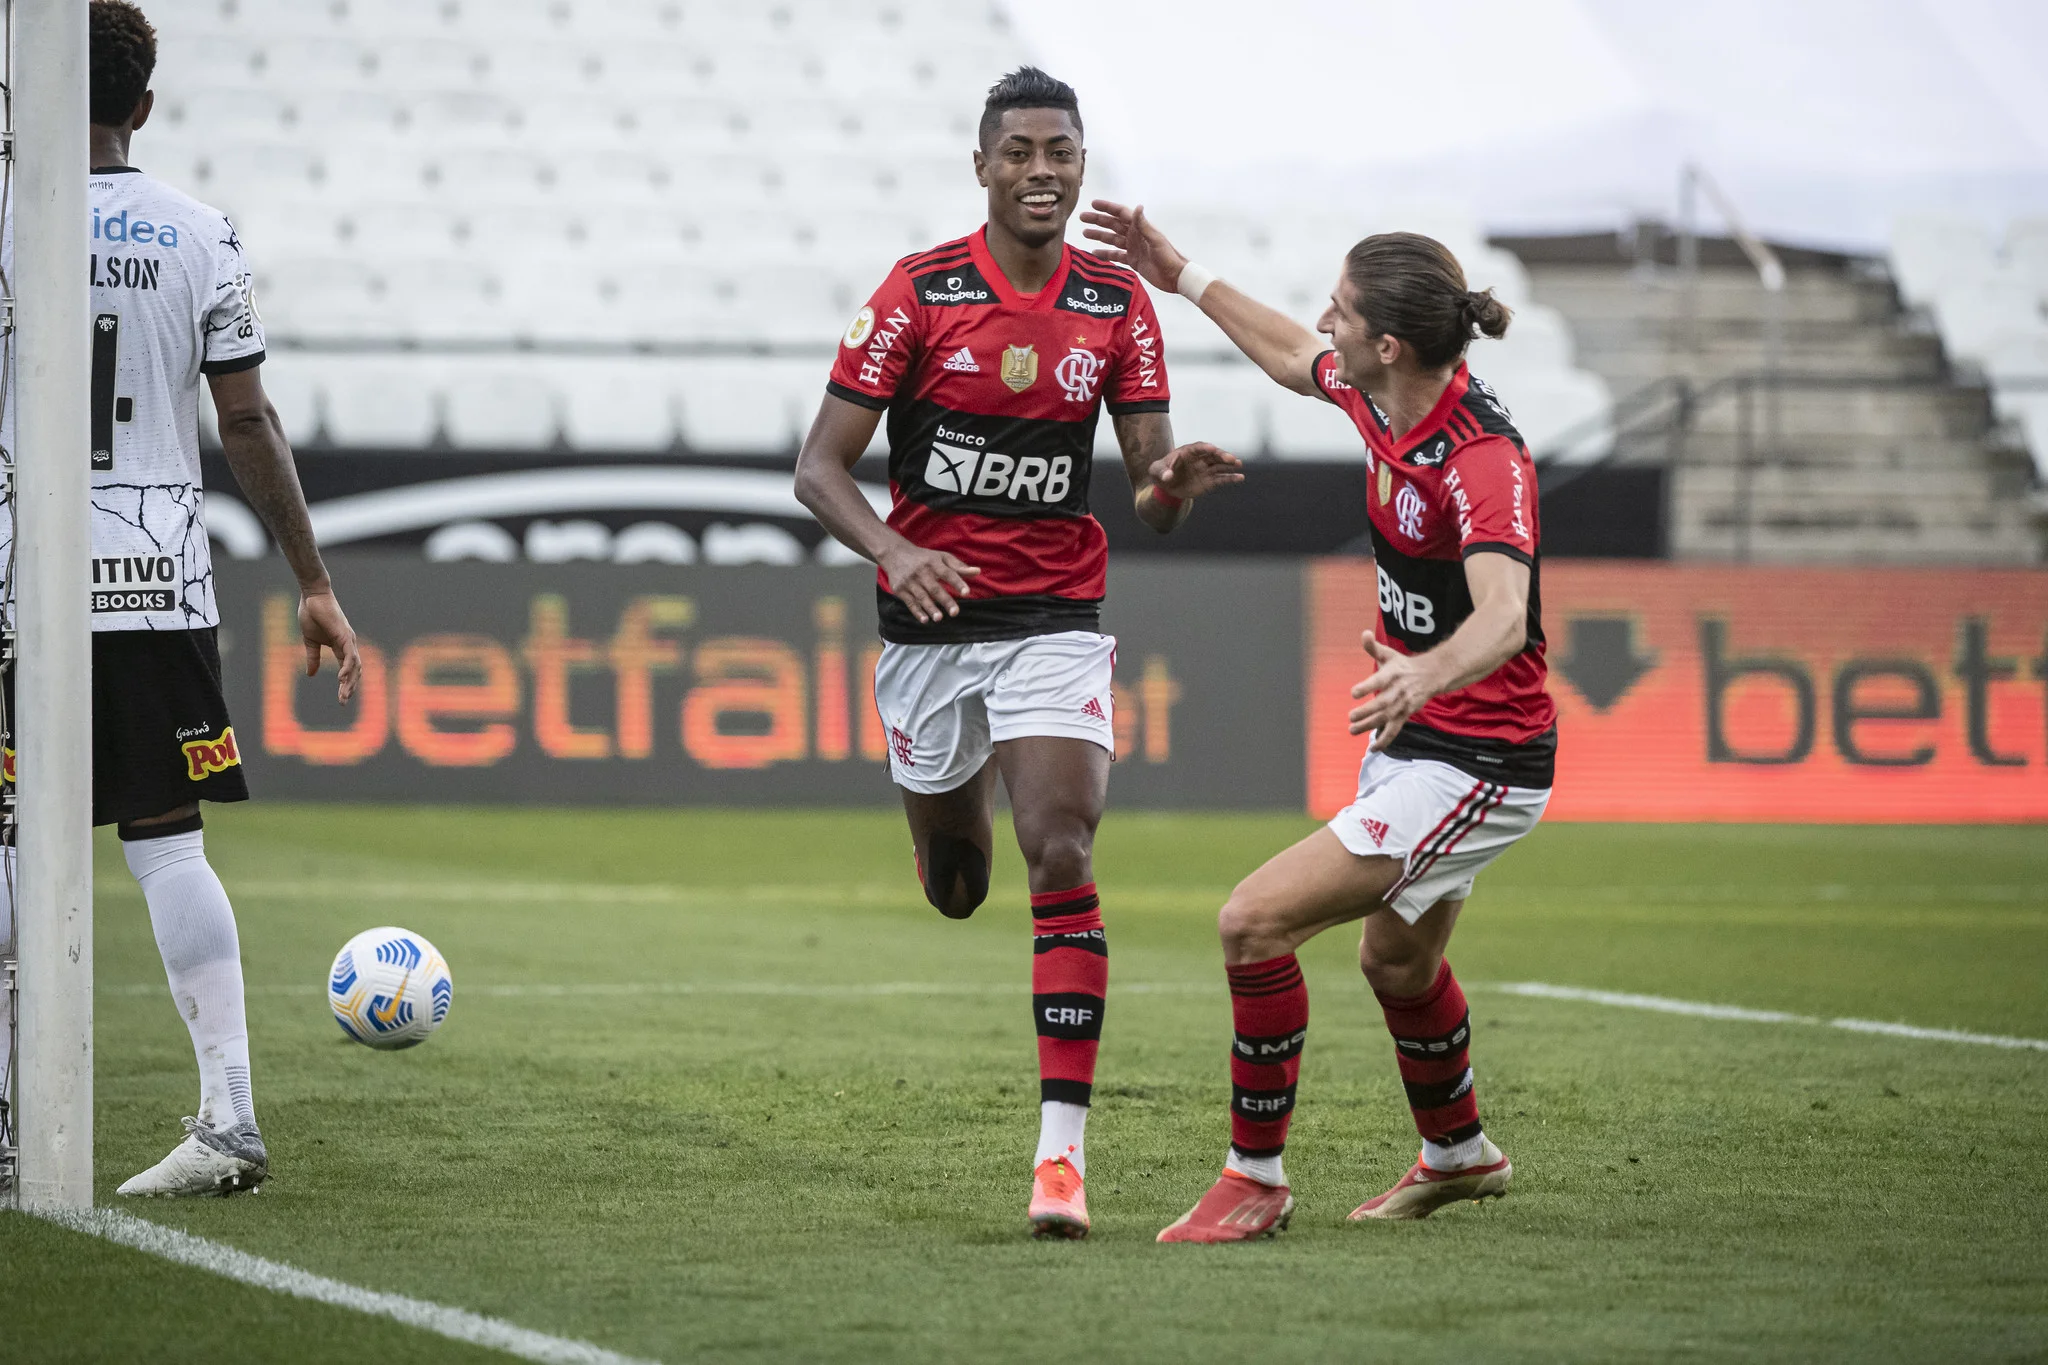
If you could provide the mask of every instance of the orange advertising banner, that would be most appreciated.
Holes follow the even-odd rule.
[[[1543,565],[1542,600],[1552,691],[1560,713],[1556,788],[1546,818],[1589,821],[2012,822],[2048,820],[2048,573],[2020,570],[1831,569],[1563,561]],[[1351,800],[1364,742],[1345,733],[1351,686],[1371,671],[1358,641],[1375,616],[1378,595],[1371,560],[1322,560],[1310,566],[1307,599],[1307,782],[1311,811],[1327,816]]]

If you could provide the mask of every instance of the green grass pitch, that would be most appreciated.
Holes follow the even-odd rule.
[[[1511,1196],[1404,1226],[1347,1225],[1345,1212],[1398,1176],[1416,1150],[1388,1042],[1344,932],[1305,950],[1313,1017],[1288,1165],[1301,1206],[1276,1241],[1213,1249],[1152,1244],[1213,1178],[1226,1140],[1228,1013],[1212,916],[1234,879],[1311,826],[1301,818],[1110,814],[1097,863],[1112,947],[1112,987],[1089,1147],[1094,1236],[1084,1243],[1033,1244],[1022,1222],[1037,1117],[1026,911],[1015,850],[1002,852],[992,900],[968,923],[945,922],[917,896],[900,819],[885,813],[564,812],[261,806],[210,811],[209,848],[237,904],[249,983],[257,1102],[277,1176],[259,1198],[141,1206],[143,1215],[350,1283],[452,1304],[660,1361],[2011,1360],[2048,1358],[2048,1053],[1676,1016],[1501,994],[1482,983],[1524,980],[2048,1038],[2048,833],[2039,828],[1545,827],[1483,877],[1451,952],[1472,997],[1481,1109],[1518,1168]],[[268,1295],[13,1215],[0,1216],[0,1357],[37,1361],[479,1359],[485,1355],[387,1322]],[[168,1002],[143,906],[110,837],[98,847],[98,1163],[100,1196],[168,1150],[197,1093],[188,1044]],[[433,938],[456,973],[452,1017],[426,1047],[385,1056],[344,1041],[320,992],[330,957],[349,934],[385,922]]]

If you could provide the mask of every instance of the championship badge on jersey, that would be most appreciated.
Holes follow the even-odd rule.
[[[1392,482],[1391,469],[1383,462],[1378,469],[1377,487],[1379,503],[1384,506],[1389,502],[1392,490]]]
[[[1001,366],[1001,379],[1012,391],[1020,393],[1032,386],[1038,375],[1038,358],[1033,345],[1010,345],[1004,350]]]

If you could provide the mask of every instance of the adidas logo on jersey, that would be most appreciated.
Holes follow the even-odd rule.
[[[980,373],[980,367],[968,347],[962,347],[945,361],[941,367],[946,370],[969,373]]]

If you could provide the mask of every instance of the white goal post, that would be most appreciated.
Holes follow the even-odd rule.
[[[13,296],[16,419],[14,584],[17,639],[16,714],[9,717],[17,759],[18,1070],[15,1081],[18,1145],[17,1196],[23,1208],[80,1208],[92,1205],[93,1135],[91,749],[89,575],[90,426],[89,401],[90,316],[86,191],[88,147],[88,8],[86,0],[12,0],[11,88],[15,131],[12,168]]]

